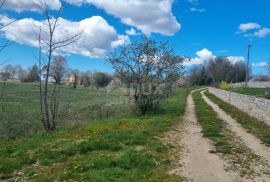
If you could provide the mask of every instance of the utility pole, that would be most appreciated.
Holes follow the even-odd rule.
[[[246,79],[245,86],[248,87],[248,83],[250,78],[250,52],[252,45],[249,44],[248,47],[247,61],[246,68]]]

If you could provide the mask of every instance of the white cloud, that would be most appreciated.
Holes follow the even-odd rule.
[[[139,34],[134,28],[130,28],[132,29],[126,31],[126,34],[132,36],[138,35]]]
[[[256,37],[263,38],[270,34],[270,28],[267,28],[263,27],[257,23],[243,23],[245,24],[240,24],[239,29],[241,31],[236,33],[246,33],[242,35],[245,37],[248,38]]]
[[[268,63],[263,61],[264,62],[253,63],[252,66],[255,67],[264,67],[268,66]]]
[[[247,31],[256,29],[260,29],[262,27],[257,23],[244,23],[239,25],[239,30],[242,32],[246,32]]]
[[[4,5],[3,8],[19,12],[26,11],[40,11],[41,9],[40,7],[44,6],[44,4],[41,4],[45,2],[44,0],[7,0]],[[55,10],[60,8],[61,6],[61,1],[59,0],[47,0],[46,3],[46,4],[50,9]]]
[[[262,38],[268,35],[269,33],[270,35],[270,29],[268,28],[263,28],[261,29],[253,34],[255,35],[253,36],[256,36],[260,38]]]
[[[148,35],[152,33],[157,33],[170,36],[175,34],[182,26],[177,22],[176,18],[172,12],[172,5],[174,0],[141,0],[81,0],[64,0],[64,1],[74,5],[91,4],[97,7],[97,8],[104,9],[107,13],[112,15],[120,19],[125,24],[135,27],[140,30],[144,33]]]
[[[196,55],[200,58],[204,60],[210,60],[216,57],[217,56],[214,56],[212,52],[205,48],[203,49],[202,50],[197,52]]]
[[[200,8],[196,8],[194,7],[189,9],[191,10],[189,11],[193,12],[197,12],[202,13],[206,11],[206,9]]]
[[[64,19],[60,19],[58,28],[56,30],[54,39],[57,41],[63,40],[76,34],[79,32],[83,31],[83,33],[77,41],[70,45],[59,50],[64,53],[77,54],[90,57],[99,57],[103,56],[106,51],[129,42],[128,36],[124,35],[118,35],[116,31],[113,27],[108,24],[106,20],[99,16],[94,16],[78,22],[74,22]],[[6,27],[1,30],[7,39],[19,43],[27,45],[36,47],[38,46],[38,42],[34,33],[37,28],[33,25],[43,26],[47,21],[39,21],[29,18],[25,19],[21,19],[10,25]],[[5,24],[11,20],[3,15],[0,19],[0,24]]]
[[[244,62],[245,60],[245,58],[241,56],[228,56],[227,59],[233,64],[234,64],[238,62]]]
[[[212,60],[216,58],[216,56],[214,56],[212,52],[205,48],[200,51],[196,52],[197,57],[191,59],[187,59],[184,61],[184,65],[187,66],[196,65],[200,65],[208,61]]]
[[[196,57],[191,59],[187,59],[184,61],[184,65],[186,66],[199,65],[203,64],[215,59],[218,56],[215,56],[212,52],[205,48],[200,51],[196,52]],[[228,56],[227,59],[233,64],[237,63],[238,62],[242,62],[246,59],[244,57],[240,56]]]

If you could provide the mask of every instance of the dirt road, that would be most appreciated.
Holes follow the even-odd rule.
[[[209,152],[213,147],[210,141],[203,137],[201,131],[201,127],[198,123],[196,118],[195,111],[194,103],[191,95],[189,95],[188,98],[186,110],[184,118],[184,122],[178,126],[178,137],[173,137],[174,140],[180,139],[176,142],[179,142],[184,147],[181,152],[183,154],[179,156],[178,160],[178,164],[170,173],[182,176],[188,181],[201,182],[225,182],[234,181],[232,177],[225,171],[224,166],[224,162],[218,155],[209,153]]]
[[[254,176],[253,181],[270,181],[270,148],[261,143],[261,141],[257,138],[251,134],[247,132],[244,128],[242,128],[240,124],[238,124],[236,120],[219,108],[219,106],[211,101],[204,93],[205,91],[201,93],[204,100],[217,114],[219,118],[225,122],[227,127],[232,131],[233,131],[236,136],[239,137],[246,146],[248,148],[262,159],[262,163],[254,167],[257,174],[258,175]]]

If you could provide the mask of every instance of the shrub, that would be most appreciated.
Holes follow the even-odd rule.
[[[265,98],[270,99],[270,89],[269,87],[266,91]]]
[[[223,90],[227,90],[231,88],[231,85],[228,83],[223,81],[219,84],[219,88]]]

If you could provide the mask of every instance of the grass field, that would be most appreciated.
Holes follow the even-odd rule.
[[[159,110],[155,113],[142,116],[136,116],[132,115],[119,118],[114,118],[102,120],[77,129],[69,130],[61,130],[49,134],[41,133],[7,142],[4,141],[0,142],[0,181],[6,179],[15,179],[25,181],[63,181],[67,180],[82,181],[98,181],[100,182],[115,181],[182,181],[179,177],[170,175],[166,172],[170,162],[167,154],[168,148],[161,143],[159,137],[173,125],[181,121],[180,116],[182,116],[185,110],[186,100],[189,90],[184,88],[165,101]],[[77,92],[84,92],[79,90]]]
[[[66,86],[62,86],[60,94],[60,102],[59,117],[57,121],[58,128],[76,127],[97,120],[111,117],[116,115],[119,116],[130,113],[132,106],[127,102],[126,91],[121,89],[112,90],[91,88],[81,88],[73,89]],[[1,119],[0,126],[0,138],[12,138],[37,131],[42,129],[39,113],[39,88],[37,84],[18,83],[14,82],[7,82],[5,88],[3,98],[1,101],[0,106],[3,106],[4,110],[0,110]],[[4,85],[0,81],[0,89]],[[121,102],[127,103],[123,105]]]
[[[254,96],[259,97],[263,97],[264,99],[267,95],[269,91],[269,89],[265,88],[231,88],[230,91],[236,92],[242,94]]]

